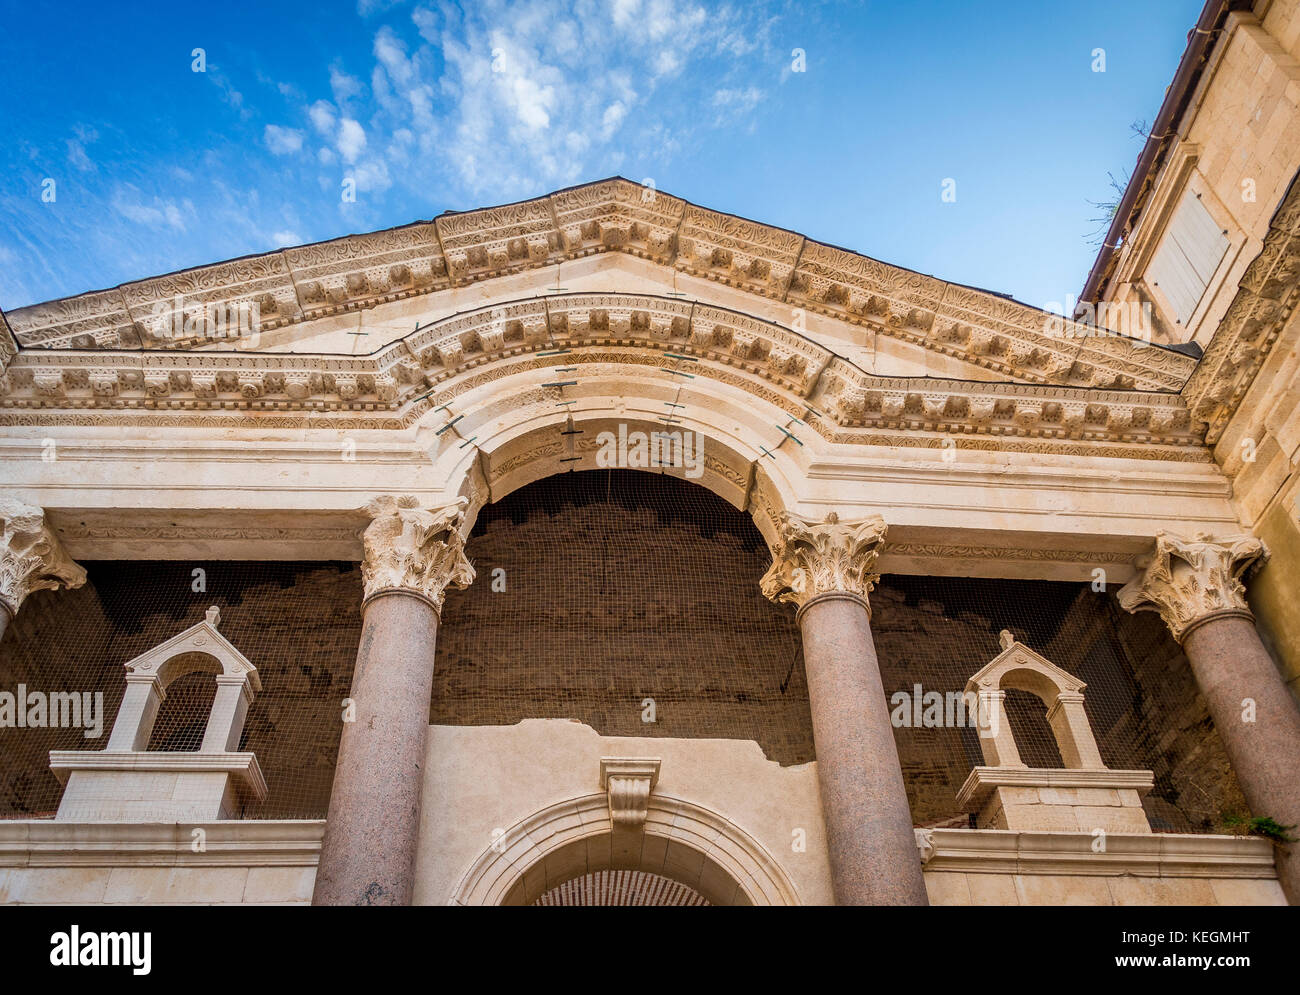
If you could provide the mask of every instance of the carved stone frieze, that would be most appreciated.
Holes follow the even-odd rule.
[[[59,540],[46,524],[43,509],[9,498],[0,497],[0,608],[14,616],[32,591],[80,587],[86,580],[86,571],[68,556]]]
[[[1196,364],[1190,357],[1076,325],[995,294],[951,284],[807,239],[802,235],[692,205],[646,186],[617,178],[568,189],[532,201],[440,216],[433,221],[205,266],[112,289],[18,309],[7,316],[19,343],[26,348],[176,350],[211,344],[211,336],[188,334],[186,321],[211,312],[228,315],[256,306],[261,330],[489,278],[605,251],[622,251],[803,308],[820,311],[949,356],[1031,382],[1163,391],[1180,390]],[[714,334],[709,328],[693,328],[703,338]],[[777,349],[778,364],[791,358]]]
[[[773,550],[773,563],[760,581],[761,591],[770,601],[794,603],[801,608],[814,598],[824,594],[844,593],[856,596],[866,603],[880,576],[874,571],[887,531],[887,525],[879,515],[857,522],[840,523],[837,513],[830,512],[824,521],[818,522],[784,512],[778,518],[777,541]]]
[[[1189,540],[1167,532],[1161,532],[1156,535],[1154,554],[1140,558],[1137,564],[1139,575],[1118,591],[1118,601],[1128,612],[1157,610],[1175,638],[1180,641],[1192,625],[1211,615],[1224,612],[1250,613],[1242,579],[1268,557],[1267,549],[1259,539],[1247,534],[1217,539],[1203,533]]]
[[[327,314],[359,302],[373,304],[440,289],[450,284],[434,224],[420,223],[414,225],[283,250],[305,318]]]
[[[138,412],[141,424],[230,424],[231,411],[258,415],[258,424],[277,428],[298,424],[287,413],[371,413],[367,427],[403,426],[472,385],[518,372],[516,358],[560,348],[570,350],[569,365],[626,362],[656,368],[666,365],[665,352],[692,357],[689,373],[736,386],[802,419],[815,409],[814,430],[850,443],[863,430],[906,436],[920,432],[963,436],[960,447],[1003,448],[1005,439],[1042,440],[1025,451],[1057,451],[1063,443],[1132,443],[1131,458],[1207,459],[1185,405],[1176,394],[871,375],[798,332],[739,312],[649,294],[583,293],[523,301],[453,315],[413,331],[371,355],[355,357],[285,353],[147,352],[25,352],[15,359],[0,382],[0,408],[42,413],[29,423],[130,424],[129,418],[95,416],[91,409]],[[940,444],[933,435],[899,444]],[[146,421],[148,412],[178,413]],[[24,423],[0,413],[0,424]],[[970,440],[981,435],[995,444]]]
[[[574,255],[609,250],[622,251],[667,264],[671,262],[676,251],[676,237],[686,205],[684,201],[660,192],[651,186],[615,179],[588,184],[552,194],[550,199],[557,227],[563,237],[566,251]]]
[[[421,509],[415,497],[383,495],[374,499],[365,509],[373,519],[362,535],[364,551],[362,574],[364,596],[367,601],[382,593],[397,591],[418,594],[441,612],[447,586],[466,588],[473,580],[476,573],[465,555],[463,537],[460,532],[465,504],[465,499],[434,509]]]

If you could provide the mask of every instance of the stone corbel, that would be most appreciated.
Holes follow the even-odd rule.
[[[86,571],[68,556],[61,543],[48,526],[43,509],[9,498],[0,498],[0,607],[11,616],[15,615],[28,595],[37,590],[56,589],[62,586],[70,589],[82,586],[86,579]]]
[[[601,786],[607,793],[612,828],[640,830],[646,822],[650,795],[658,780],[661,762],[658,758],[606,758],[601,759],[600,766]]]

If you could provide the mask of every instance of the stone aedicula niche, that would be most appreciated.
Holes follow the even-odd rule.
[[[220,614],[215,605],[206,612],[204,620],[124,664],[126,688],[106,749],[99,751],[50,751],[50,768],[65,786],[55,821],[169,822],[238,819],[244,804],[265,799],[267,788],[255,754],[237,751],[248,709],[261,684],[255,667],[217,630]],[[198,751],[150,751],[146,748],[169,685],[191,673],[214,673],[217,689]]]
[[[968,680],[966,690],[978,694],[981,709],[980,746],[987,765],[974,767],[956,798],[965,810],[976,814],[977,827],[987,829],[1140,833],[1152,832],[1140,799],[1153,788],[1154,776],[1150,770],[1111,770],[1103,763],[1084,706],[1084,683],[1016,640],[1009,630],[999,634],[1003,651]],[[1047,720],[1059,748],[1065,768],[1030,768],[1023,763],[1005,710],[1005,696],[1008,689],[1028,691],[1044,703]]]

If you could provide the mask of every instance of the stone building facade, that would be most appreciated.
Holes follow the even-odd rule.
[[[1208,4],[1072,321],[613,178],[513,204],[208,266],[7,312],[0,335],[3,441],[0,682],[0,901],[29,903],[616,904],[1277,904],[1300,901],[1300,853],[1256,830],[1300,824],[1300,623],[1291,598],[1297,562],[1295,351],[1300,247],[1300,3]]]

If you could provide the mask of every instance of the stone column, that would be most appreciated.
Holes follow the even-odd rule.
[[[460,529],[464,501],[432,510],[420,509],[412,497],[383,497],[367,506],[373,520],[364,533],[363,624],[351,693],[355,719],[344,723],[313,898],[315,905],[410,905],[417,844],[437,628],[447,586],[467,587],[475,574],[464,553]]]
[[[46,524],[43,509],[9,498],[0,498],[0,638],[28,595],[35,590],[80,587],[86,580],[86,571],[69,557],[58,539]]]
[[[1272,817],[1277,823],[1298,827],[1289,834],[1300,835],[1300,712],[1259,636],[1246,601],[1242,577],[1268,555],[1259,539],[1242,535],[1217,540],[1203,534],[1190,541],[1168,533],[1158,533],[1154,555],[1138,560],[1139,576],[1119,591],[1118,600],[1127,611],[1156,610],[1182,645],[1253,815]],[[1291,904],[1300,904],[1300,844],[1277,846],[1277,864],[1280,882]]]
[[[833,889],[838,905],[927,905],[928,901],[902,773],[871,633],[868,596],[879,576],[872,572],[887,526],[878,516],[859,523],[840,523],[832,512],[822,524],[786,514],[780,519],[773,565],[762,580],[762,592],[771,600],[798,604],[823,810],[826,825]]]

